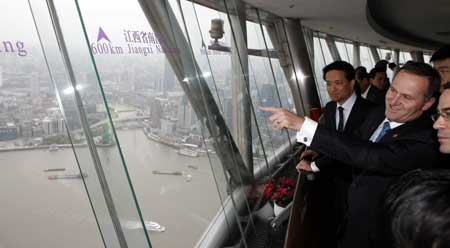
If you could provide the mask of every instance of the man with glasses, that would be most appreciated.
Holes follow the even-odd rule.
[[[371,112],[359,129],[359,136],[353,137],[327,128],[303,116],[298,116],[283,109],[275,108],[262,108],[272,113],[269,119],[276,129],[288,128],[297,131],[297,140],[314,150],[343,163],[359,168],[359,172],[350,187],[348,195],[348,203],[347,222],[341,247],[347,248],[376,247],[387,247],[383,224],[382,201],[384,193],[391,182],[406,172],[419,168],[433,168],[438,161],[439,154],[436,136],[432,127],[432,121],[424,112],[430,108],[435,101],[434,92],[438,90],[440,83],[440,76],[432,67],[424,63],[416,62],[406,63],[397,73],[386,95],[385,105]]]
[[[440,152],[446,154],[450,154],[450,82],[447,82],[443,87],[442,93],[439,100],[439,105],[438,105],[436,114],[433,115],[433,119],[435,122],[433,126],[438,132],[437,134],[440,145]]]

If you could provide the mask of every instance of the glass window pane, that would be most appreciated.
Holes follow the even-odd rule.
[[[178,40],[176,44],[171,44],[169,40],[162,39],[163,35],[150,26],[137,2],[117,1],[108,4],[109,9],[93,8],[86,2],[84,10],[85,22],[92,43],[99,45],[104,44],[121,47],[124,54],[100,53],[95,54],[95,60],[100,72],[108,105],[119,115],[113,119],[124,157],[140,203],[144,220],[150,223],[157,223],[164,228],[149,233],[153,247],[194,247],[221,208],[221,196],[226,197],[226,178],[211,143],[212,139],[198,118],[179,80],[178,72],[174,71],[169,59],[190,53],[177,50],[183,40]],[[164,22],[190,39],[191,44],[195,44],[194,53],[202,54],[202,39],[187,32],[184,27],[183,18],[192,29],[198,29],[195,19],[195,13],[184,10],[180,13],[177,1],[163,2],[165,13],[174,12],[174,17],[166,13]],[[97,41],[100,27],[107,34],[111,41]],[[209,83],[217,76],[205,70],[202,75]],[[195,78],[183,77],[184,83],[193,85]],[[120,115],[125,115],[136,119],[127,121],[121,121]],[[111,21],[111,16],[120,17],[120,25]],[[173,46],[175,50],[165,51],[161,48],[168,45]],[[193,90],[190,96],[203,97]],[[201,66],[207,66],[209,61],[202,61]],[[184,57],[190,64],[192,57]],[[201,22],[209,27],[210,23]],[[175,29],[179,24],[182,29]],[[185,67],[180,72],[185,73]]]
[[[348,53],[350,58],[351,63],[354,64],[353,57],[353,44],[349,42],[350,43],[345,43],[346,53]]]
[[[350,63],[351,64],[353,64],[353,51],[352,44],[336,41],[336,45],[340,55],[341,59]]]
[[[324,39],[320,38],[314,37],[314,68],[316,79],[317,85],[322,106],[324,106],[329,101],[329,97],[326,88],[326,84],[323,77],[322,69],[329,63],[333,62],[327,45]]]
[[[47,247],[51,248],[62,247],[104,247],[82,178],[84,174],[87,180],[97,177],[90,173],[81,174],[79,169],[80,157],[76,157],[71,142],[83,147],[81,136],[68,136],[67,127],[71,128],[78,123],[78,119],[64,119],[64,114],[69,115],[69,108],[63,113],[60,108],[62,98],[57,93],[54,79],[62,83],[66,82],[65,75],[62,70],[51,76],[46,65],[46,59],[51,60],[51,57],[45,58],[41,48],[31,13],[28,1],[20,0],[7,3],[2,9],[0,17],[2,34],[0,61],[0,157],[2,168],[0,179],[3,185],[0,195],[3,200],[0,204],[0,247]],[[35,17],[49,17],[47,7],[40,8],[33,4]],[[66,105],[75,109],[74,101],[69,101]],[[16,23],[13,28],[10,23]]]
[[[409,52],[401,51],[400,50],[399,61],[400,65],[404,65],[407,62],[411,60],[412,60],[412,58]]]
[[[374,67],[375,63],[370,51],[369,47],[365,46],[360,46],[360,47],[361,65],[365,67],[367,67],[366,68],[368,72]]]

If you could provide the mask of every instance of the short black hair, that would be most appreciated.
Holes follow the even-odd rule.
[[[385,71],[387,70],[387,66],[389,62],[388,61],[383,59],[383,60],[378,61],[375,65],[375,68],[383,69]]]
[[[395,68],[396,67],[398,66],[393,62],[392,62],[388,64],[388,66],[391,70]]]
[[[365,67],[364,66],[360,66],[355,69],[355,77],[358,78],[368,78],[368,75]]]
[[[373,67],[375,68],[371,69],[368,75],[368,77],[372,79],[375,78],[377,72],[378,73],[386,73],[386,69],[381,67]]]
[[[352,65],[347,62],[343,61],[336,61],[326,65],[323,69],[323,79],[326,80],[325,76],[327,72],[331,71],[332,70],[344,71],[345,76],[348,81],[355,79],[355,70]]]
[[[447,45],[440,48],[436,51],[433,54],[430,59],[430,62],[433,62],[450,58],[450,45]]]
[[[355,68],[355,72],[359,71],[363,71],[367,73],[367,71],[366,67],[362,66],[359,66]]]
[[[439,91],[440,85],[440,81],[441,81],[439,73],[432,67],[428,64],[422,62],[418,62],[410,61],[412,62],[407,62],[404,66],[400,68],[396,75],[396,76],[402,71],[406,71],[415,75],[427,78],[428,80],[428,88],[426,94],[425,92],[425,97],[428,99],[432,97],[435,93]]]
[[[397,248],[420,248],[425,247],[442,248],[447,247],[450,242],[450,170],[446,169],[439,170],[418,170],[412,171],[400,177],[399,179],[389,186],[383,206],[387,223],[390,228],[390,237]]]

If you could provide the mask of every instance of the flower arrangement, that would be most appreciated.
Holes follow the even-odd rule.
[[[272,200],[276,204],[281,207],[286,207],[293,199],[295,188],[296,182],[291,178],[285,176],[277,179],[271,178],[265,188],[264,193],[264,198],[268,200]]]

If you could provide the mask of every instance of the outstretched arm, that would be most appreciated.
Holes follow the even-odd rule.
[[[304,121],[304,117],[303,116],[299,116],[287,110],[282,108],[270,107],[261,107],[260,109],[264,111],[272,113],[272,114],[269,118],[269,120],[276,129],[280,130],[284,128],[285,128],[296,131],[300,131]]]

